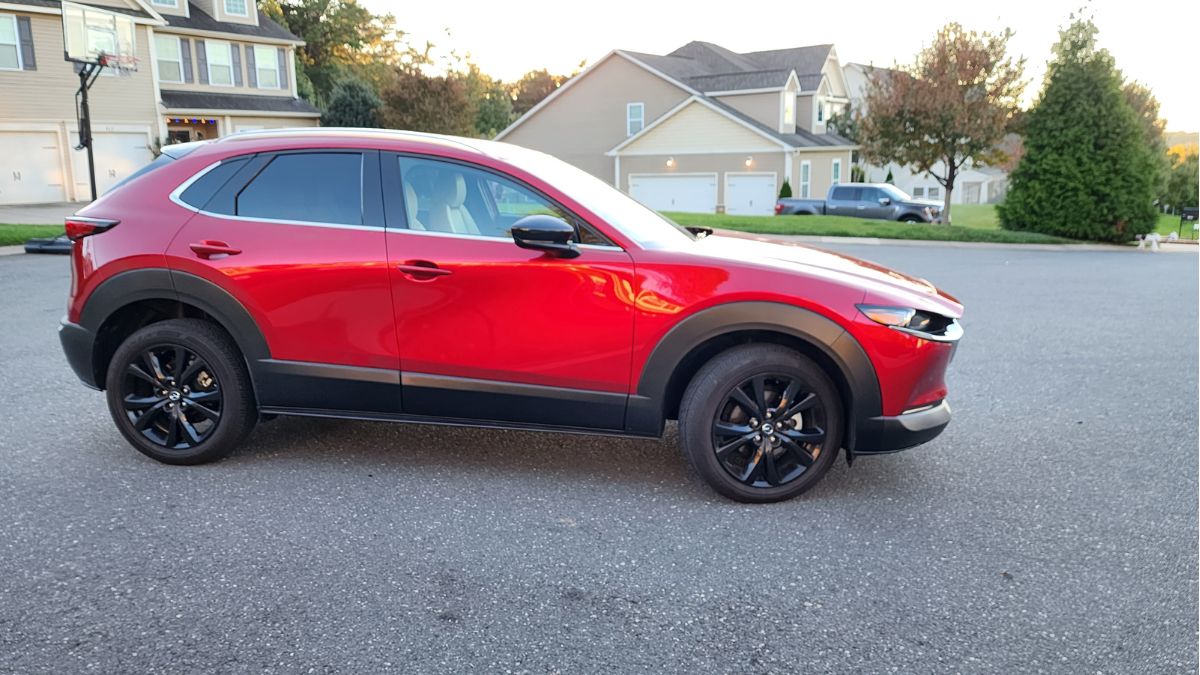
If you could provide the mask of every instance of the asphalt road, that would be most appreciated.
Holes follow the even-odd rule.
[[[102,395],[79,384],[64,362],[55,334],[69,280],[64,257],[0,257],[0,672],[658,672],[985,672],[1194,673],[1197,669],[1197,256],[870,246],[842,246],[845,251],[927,277],[965,301],[967,333],[949,379],[956,419],[937,441],[904,453],[839,465],[805,498],[770,506],[742,506],[717,497],[687,473],[671,433],[662,442],[284,418],[259,426],[242,452],[216,465],[188,468],[159,465],[128,448],[110,423]]]

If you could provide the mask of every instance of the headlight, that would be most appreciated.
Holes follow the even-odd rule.
[[[860,304],[856,307],[866,316],[877,323],[913,335],[922,339],[943,342],[954,342],[961,338],[963,330],[956,320],[934,313],[907,308]]]

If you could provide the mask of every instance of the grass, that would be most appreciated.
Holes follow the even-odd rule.
[[[0,224],[0,246],[20,245],[30,238],[57,236],[63,232],[63,227],[59,225],[6,224]]]
[[[1180,224],[1180,216],[1176,215],[1160,214],[1157,222],[1156,231],[1165,237],[1170,233],[1179,231],[1179,236],[1183,240],[1195,240],[1200,232],[1190,229],[1194,223],[1185,223],[1181,232],[1179,230]]]
[[[861,219],[841,216],[738,216],[710,214],[672,213],[666,214],[679,224],[736,230],[764,234],[868,237],[886,239],[893,239],[1042,244],[1081,243],[1074,240],[1037,233],[1000,230],[994,205],[955,205],[952,211],[953,225],[941,225]]]

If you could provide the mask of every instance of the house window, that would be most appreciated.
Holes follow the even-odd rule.
[[[155,42],[156,55],[159,78],[161,82],[179,83],[183,82],[183,73],[181,43],[178,37],[155,35]]]
[[[783,91],[783,122],[785,126],[790,126],[795,124],[795,110],[796,98],[793,92]]]
[[[810,198],[811,170],[811,162],[807,160],[802,160],[800,167],[800,198],[805,199]]]
[[[832,159],[831,184],[839,184],[841,181],[841,169],[842,167],[840,159]]]
[[[156,6],[174,8],[178,8],[178,0],[152,0],[152,4]]]
[[[20,70],[22,67],[16,17],[12,15],[0,15],[0,69]]]
[[[247,0],[224,0],[224,10],[226,14],[236,16],[248,16]]]
[[[230,43],[205,40],[209,84],[227,86],[233,86],[233,75],[231,47]]]
[[[817,121],[820,122],[824,121],[824,115],[825,105],[823,101],[818,101],[817,106]]]
[[[275,89],[280,88],[280,77],[278,60],[275,47],[255,45],[254,51],[257,87],[262,88]]]
[[[940,189],[937,187],[929,187],[927,193],[927,197],[930,199],[936,199],[940,198]]]
[[[631,136],[641,131],[644,127],[644,104],[640,102],[627,104],[627,136]]]
[[[912,190],[912,196],[918,198],[924,198],[925,194],[925,187],[914,187]]]

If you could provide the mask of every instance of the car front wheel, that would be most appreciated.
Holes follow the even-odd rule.
[[[844,413],[837,389],[819,366],[802,354],[778,345],[759,344],[736,347],[718,355],[698,372],[686,390],[680,406],[680,436],[685,456],[696,472],[719,494],[743,502],[776,502],[796,497],[816,484],[833,463],[840,448]]]
[[[106,380],[106,394],[110,412],[120,432],[138,451],[161,462],[172,464],[198,464],[218,460],[229,454],[254,426],[256,411],[249,377],[236,346],[228,335],[212,323],[196,319],[175,319],[152,324],[135,332],[120,345],[110,363]]]

